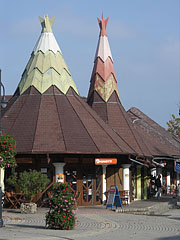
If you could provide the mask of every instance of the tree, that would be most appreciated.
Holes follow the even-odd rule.
[[[20,172],[19,177],[16,172],[8,178],[8,184],[16,188],[19,188],[22,193],[26,195],[26,200],[31,202],[34,196],[38,193],[43,191],[47,186],[49,182],[47,175],[41,173],[41,172],[34,170],[30,169],[29,171]]]
[[[180,118],[176,118],[174,114],[172,114],[172,119],[167,122],[168,127],[168,131],[173,135],[179,138],[180,138]]]

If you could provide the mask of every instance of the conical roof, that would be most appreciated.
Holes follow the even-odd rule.
[[[100,34],[97,48],[95,56],[93,72],[92,71],[91,83],[88,96],[88,99],[90,99],[94,92],[95,90],[105,103],[106,102],[107,102],[114,91],[115,91],[119,98],[119,93],[117,87],[117,83],[113,65],[113,61],[111,52],[107,36],[106,29],[108,18],[104,20],[104,13],[102,16],[102,20],[98,19],[99,24],[100,28]]]
[[[79,95],[67,68],[57,43],[54,38],[51,27],[53,20],[46,16],[44,20],[41,19],[43,29],[39,40],[35,47],[21,80],[17,90],[3,113],[2,124],[4,133],[9,133],[17,140],[17,152],[22,154],[33,153],[58,153],[105,154],[134,154],[135,152],[129,145],[124,142],[122,138],[113,131]]]
[[[50,19],[46,14],[44,19],[40,17],[40,21],[42,26],[42,31],[40,36],[34,48],[29,61],[24,71],[20,82],[18,86],[18,90],[21,96],[30,86],[34,86],[41,94],[45,92],[50,86],[56,86],[59,90],[65,94],[68,90],[70,86],[78,93],[76,86],[72,78],[69,70],[65,62],[61,51],[52,31],[52,26],[54,19],[54,17]]]
[[[139,155],[144,156],[152,156],[154,153],[148,142],[144,141],[143,137],[137,132],[132,123],[127,113],[121,103],[117,86],[117,82],[115,74],[111,52],[108,41],[106,29],[108,18],[106,20],[103,13],[101,20],[99,18],[98,21],[100,28],[100,35],[95,57],[94,65],[91,77],[90,86],[87,100],[88,104],[96,111],[103,120],[111,126],[118,135],[136,151]],[[162,151],[164,155],[166,155],[166,152]]]

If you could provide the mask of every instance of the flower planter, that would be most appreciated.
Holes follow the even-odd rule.
[[[29,214],[33,214],[37,212],[37,204],[33,203],[21,203],[21,206],[20,207],[21,213]]]

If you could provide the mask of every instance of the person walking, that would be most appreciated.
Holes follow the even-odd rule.
[[[156,180],[157,194],[157,199],[159,200],[160,199],[161,189],[161,177],[159,174],[158,177]]]

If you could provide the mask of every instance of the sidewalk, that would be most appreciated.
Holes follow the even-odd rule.
[[[177,212],[172,219],[165,219],[166,215],[169,216],[169,213],[156,216],[158,212],[157,210],[153,216],[145,216],[148,211],[156,209],[160,209],[167,212],[169,207],[171,208],[174,200],[172,197],[164,198],[164,197],[159,200],[154,199],[137,201],[134,202],[130,205],[123,208],[124,213],[120,213],[112,210],[103,205],[98,206],[78,207],[76,214],[77,218],[77,225],[73,231],[66,231],[64,230],[60,231],[48,229],[45,228],[45,215],[49,210],[46,208],[38,208],[38,212],[34,214],[21,214],[19,209],[3,209],[4,227],[0,229],[0,240],[29,240],[33,239],[40,240],[60,239],[63,240],[67,239],[76,240],[82,239],[83,240],[90,240],[88,239],[97,240],[101,239],[108,240],[112,238],[115,240],[119,238],[120,233],[123,239],[127,239],[129,233],[133,234],[133,237],[135,232],[137,236],[132,239],[153,239],[152,234],[159,236],[164,234],[170,236],[173,234],[178,234],[180,230],[179,227],[179,212],[176,210],[171,210]],[[135,214],[141,215],[143,216],[135,216]],[[148,233],[150,238],[146,238]],[[121,208],[117,210],[121,211]]]
[[[136,213],[148,215],[162,214],[170,209],[175,208],[177,202],[177,198],[170,196],[162,196],[159,200],[156,198],[149,199],[145,200],[141,200],[135,201],[129,205],[124,207],[123,209],[119,209],[115,212],[119,212]]]

